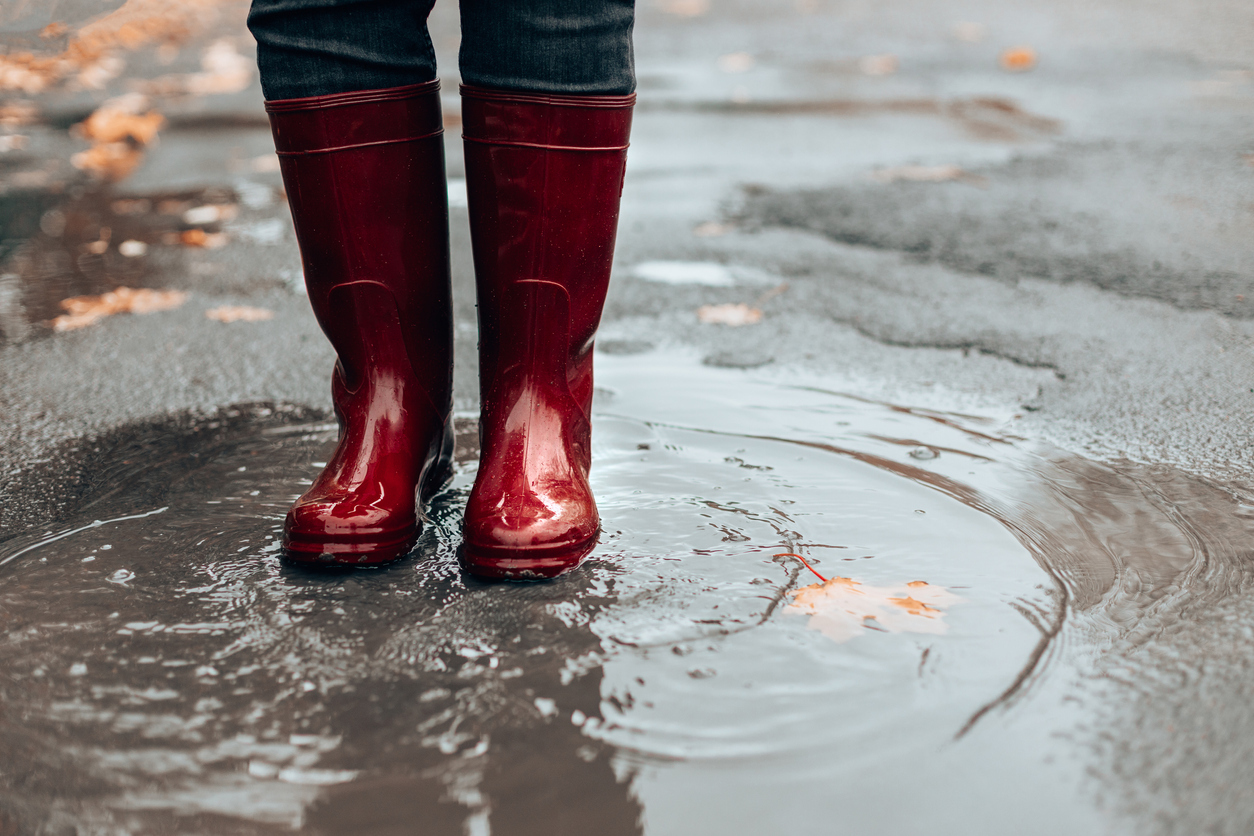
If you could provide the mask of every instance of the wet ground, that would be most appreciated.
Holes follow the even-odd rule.
[[[7,64],[0,115],[0,620],[0,834],[331,833],[707,833],[830,832],[1246,834],[1254,830],[1254,562],[1254,468],[1247,425],[1254,388],[1254,149],[1247,130],[1254,89],[1249,10],[1236,4],[932,4],[665,2],[642,4],[638,40],[641,89],[614,284],[599,345],[593,472],[605,533],[588,565],[553,584],[482,585],[457,569],[458,515],[476,468],[474,318],[452,72],[445,79],[457,311],[458,477],[437,500],[415,553],[384,571],[314,574],[281,564],[275,551],[283,514],[334,446],[325,375],[332,358],[309,313],[255,80],[231,56],[248,56],[240,3],[204,0],[158,7],[132,0],[125,70],[97,61],[73,79],[24,92]],[[62,302],[120,286],[186,293],[174,308],[57,331]],[[62,49],[77,32],[39,31],[58,17],[77,27],[97,8],[0,9],[8,51]],[[143,91],[115,157],[80,125],[107,97]],[[452,4],[432,24],[444,68],[457,48]],[[1038,64],[1020,73],[998,64],[1011,46],[1030,46]],[[80,169],[90,150],[115,168]]]
[[[20,828],[60,817],[92,832],[269,832],[297,826],[324,833],[432,832],[767,832],[781,822],[819,832],[835,818],[851,828],[898,831],[924,815],[937,832],[1103,832],[1112,822],[1082,802],[1093,761],[1074,752],[1077,727],[1113,722],[1096,696],[1110,675],[1168,674],[1142,652],[1184,630],[1181,616],[1233,605],[1249,588],[1250,510],[1226,493],[1171,469],[1098,464],[1015,436],[1012,416],[978,418],[890,405],[824,388],[816,378],[712,369],[685,355],[603,357],[595,472],[606,532],[592,562],[566,579],[543,585],[484,585],[462,575],[456,561],[458,509],[473,479],[476,449],[461,448],[457,481],[435,502],[421,545],[404,562],[377,572],[311,573],[283,565],[276,554],[283,513],[332,449],[335,429],[297,410],[251,405],[204,420],[138,426],[100,440],[110,465],[55,528],[5,543],[4,621],[6,814]]]

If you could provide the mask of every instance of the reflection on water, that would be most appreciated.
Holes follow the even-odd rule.
[[[64,190],[0,192],[0,228],[6,231],[0,242],[0,343],[18,343],[47,333],[53,319],[65,313],[64,299],[110,292],[121,286],[135,288],[154,286],[163,277],[186,275],[187,269],[161,271],[155,268],[182,257],[178,251],[201,252],[234,235],[254,244],[264,244],[281,237],[284,226],[268,215],[277,197],[268,186],[241,180],[235,189],[213,188],[120,197],[109,187]],[[192,268],[198,289],[240,290],[230,276],[216,276],[218,265],[200,260]],[[242,205],[244,212],[240,221],[233,222]]]
[[[8,672],[0,731],[10,818],[33,822],[71,801],[81,822],[102,832],[240,832],[241,822],[282,830],[301,825],[323,833],[411,833],[454,834],[492,814],[495,833],[531,834],[534,823],[559,820],[567,832],[637,833],[638,808],[611,771],[604,745],[584,737],[570,716],[599,712],[599,670],[571,666],[600,647],[595,636],[568,624],[589,619],[606,602],[606,585],[589,572],[560,585],[489,587],[461,577],[455,559],[457,513],[464,487],[441,499],[415,558],[380,572],[311,573],[288,567],[276,557],[283,513],[329,453],[335,432],[329,425],[288,425],[256,408],[218,426],[174,437],[153,426],[141,447],[127,452],[145,465],[121,474],[83,518],[19,550],[7,543],[0,607],[7,637],[0,666]],[[555,805],[558,786],[576,800]]]
[[[1107,467],[1015,438],[1004,421],[902,408],[842,395],[812,379],[708,368],[686,357],[602,357],[594,474],[606,529],[594,560],[573,575],[545,585],[486,585],[463,576],[456,565],[458,513],[473,478],[474,447],[459,448],[460,475],[436,504],[415,555],[385,570],[314,574],[281,564],[276,546],[284,511],[330,454],[335,429],[271,407],[241,407],[211,422],[155,424],[118,433],[106,477],[47,532],[0,544],[0,700],[0,833],[76,825],[81,833],[258,832],[479,834],[766,833],[787,826],[828,833],[833,823],[884,833],[924,817],[935,832],[1057,832],[1061,826],[1096,827],[1076,738],[1078,679],[1170,630],[1188,609],[1230,596],[1242,583],[1250,526],[1226,492],[1164,468]],[[815,612],[797,611],[797,590],[815,582],[796,554],[825,577],[850,579]],[[925,630],[892,617],[931,619],[925,605],[944,615]],[[849,603],[854,588],[875,606]]]

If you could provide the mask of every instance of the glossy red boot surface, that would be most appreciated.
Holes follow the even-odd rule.
[[[634,96],[566,96],[526,94],[464,86],[462,90],[467,183],[479,307],[481,414],[481,461],[464,516],[462,557],[469,572],[488,578],[531,580],[553,577],[576,567],[595,545],[601,523],[589,481],[593,344],[609,282]]]
[[[332,377],[333,401],[341,429],[339,444],[322,472],[286,515],[283,546],[286,558],[307,563],[362,565],[388,562],[407,554],[417,538],[422,504],[448,481],[453,439],[451,417],[452,322],[448,246],[447,194],[437,82],[412,86],[266,103],[302,257],[309,299],[318,322],[339,356]]]

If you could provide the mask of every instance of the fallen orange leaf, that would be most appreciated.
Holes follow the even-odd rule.
[[[161,114],[150,110],[148,99],[142,95],[133,93],[107,100],[84,121],[75,126],[75,132],[94,143],[92,148],[74,155],[70,160],[74,166],[109,181],[116,181],[126,178],[143,159],[142,148],[154,141],[165,120]]]
[[[274,315],[272,311],[262,308],[246,306],[219,306],[206,311],[206,317],[220,322],[227,323],[239,321],[252,322],[270,320]]]
[[[143,97],[129,94],[105,102],[84,121],[76,126],[77,132],[83,137],[98,142],[110,143],[131,140],[140,145],[150,144],[166,121],[160,113],[149,111],[147,100]]]
[[[1013,72],[1020,72],[1033,69],[1037,63],[1037,53],[1031,47],[1021,46],[1005,50],[1001,55],[999,61],[1003,69]]]
[[[882,631],[942,634],[947,630],[942,607],[961,602],[961,598],[940,587],[917,581],[902,585],[881,587],[863,584],[850,578],[835,577],[822,583],[809,585],[794,592],[787,610],[810,615],[809,627],[838,642],[848,641],[869,628]]]
[[[931,607],[926,604],[908,596],[903,598],[897,597],[893,597],[887,598],[888,602],[906,609],[909,613],[917,615],[929,612],[940,612],[937,608]]]
[[[201,229],[197,228],[184,231],[179,237],[180,242],[187,246],[210,249],[215,249],[225,245],[228,239],[225,233],[208,233]]]
[[[115,182],[128,176],[139,164],[143,158],[143,152],[129,143],[123,142],[97,144],[85,151],[72,155],[71,162],[76,168],[91,173],[104,180]]]
[[[135,289],[120,286],[116,290],[96,296],[83,296],[66,299],[61,302],[61,306],[68,313],[52,320],[52,327],[57,331],[73,330],[89,326],[108,316],[121,313],[147,314],[171,309],[182,305],[188,296],[185,292],[176,290]]]
[[[721,324],[734,327],[759,323],[762,317],[762,311],[742,303],[729,304],[707,305],[700,307],[697,311],[697,317],[700,322],[707,324]]]
[[[111,12],[86,24],[71,36],[63,52],[53,55],[36,55],[30,52],[18,52],[0,55],[0,90],[21,90],[28,94],[36,94],[73,78],[85,88],[100,89],[121,72],[126,64],[114,53],[120,50],[132,51],[154,42],[176,45],[188,39],[194,32],[212,23],[217,15],[214,6],[223,5],[229,0],[181,0],[177,4],[166,0],[129,0]],[[58,37],[64,32],[55,26],[45,29],[49,37]]]

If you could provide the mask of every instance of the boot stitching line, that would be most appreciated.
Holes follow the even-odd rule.
[[[418,136],[395,139],[391,139],[322,148],[317,149],[276,151],[276,156],[301,156],[325,154],[338,151],[418,141],[441,136],[444,132],[443,128],[433,132]]]
[[[628,149],[629,145],[613,146],[574,146],[556,145],[499,140],[484,139],[467,136],[463,133],[463,140],[480,144],[510,147],[531,148],[545,150],[602,152],[615,151],[624,151]]]

